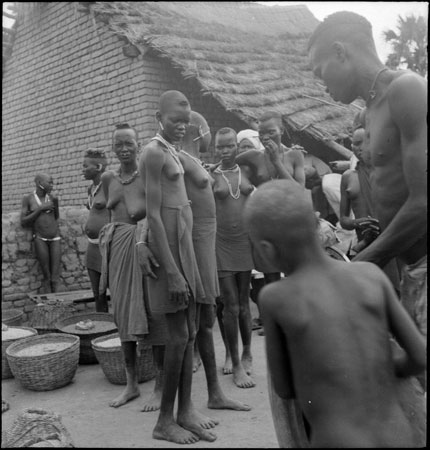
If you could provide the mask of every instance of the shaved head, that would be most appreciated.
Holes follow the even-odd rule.
[[[52,177],[49,174],[45,173],[40,173],[36,174],[34,181],[37,183],[43,182],[46,181],[51,180]]]
[[[262,184],[249,199],[245,207],[244,220],[249,229],[252,241],[258,241],[265,240],[270,242],[283,253],[283,249],[288,252],[292,248],[297,248],[310,243],[313,239],[317,239],[316,232],[316,220],[311,203],[305,194],[305,190],[295,181],[285,180],[274,180]]]
[[[208,151],[211,138],[210,128],[205,118],[199,113],[195,111],[191,111],[190,120],[186,133],[183,139],[183,143],[185,148],[189,150],[195,147],[199,152],[204,153]]]
[[[165,92],[160,96],[159,103],[159,113],[163,114],[175,108],[175,107],[190,108],[190,104],[187,98],[182,92],[174,90],[170,90]]]

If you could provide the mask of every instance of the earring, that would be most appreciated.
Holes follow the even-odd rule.
[[[162,131],[164,131],[164,129],[163,125],[159,120],[159,125]]]

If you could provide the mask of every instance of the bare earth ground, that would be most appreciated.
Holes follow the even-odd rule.
[[[54,391],[38,392],[25,389],[14,379],[2,380],[2,398],[10,404],[10,409],[2,415],[2,430],[10,427],[19,413],[26,408],[39,408],[51,410],[61,415],[63,423],[71,435],[76,447],[99,448],[167,448],[185,447],[204,448],[279,448],[272,420],[267,389],[266,368],[266,359],[264,345],[264,338],[253,332],[252,347],[254,362],[254,378],[257,387],[246,389],[237,388],[232,381],[232,375],[223,375],[221,369],[226,355],[217,323],[214,328],[214,339],[219,377],[222,388],[227,395],[252,406],[252,410],[247,412],[212,410],[207,409],[207,390],[203,366],[193,376],[193,401],[197,409],[204,414],[219,420],[219,425],[214,429],[218,439],[212,443],[203,441],[190,445],[180,445],[153,439],[152,432],[158,416],[158,412],[147,413],[139,412],[145,400],[149,398],[154,386],[154,380],[140,384],[140,397],[117,409],[108,406],[109,401],[121,393],[124,386],[113,385],[105,377],[99,365],[80,365],[72,383]]]

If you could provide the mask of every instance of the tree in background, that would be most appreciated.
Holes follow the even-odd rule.
[[[387,67],[394,69],[405,67],[416,72],[425,77],[427,76],[428,66],[427,46],[428,40],[428,25],[426,19],[422,16],[415,17],[414,15],[409,15],[404,18],[398,17],[397,31],[389,30],[384,32],[385,41],[391,44],[393,52],[389,54],[386,63]]]

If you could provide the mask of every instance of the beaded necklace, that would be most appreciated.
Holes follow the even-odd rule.
[[[42,202],[37,194],[36,189],[33,193],[37,204],[38,204],[39,208],[42,204]],[[46,194],[44,198],[44,203],[46,203],[50,201],[50,198],[48,194]],[[51,213],[51,210],[47,210],[44,212],[48,213]]]
[[[228,169],[221,169],[219,166],[214,172],[221,174],[221,175],[226,182],[229,190],[230,195],[234,200],[239,199],[241,192],[240,193],[241,181],[241,172],[240,167],[236,164],[232,168]],[[229,180],[224,174],[226,172],[238,173],[238,183],[236,193],[233,193],[232,186]]]
[[[175,147],[165,139],[158,133],[157,133],[154,139],[158,140],[161,143],[165,146],[172,157],[177,164],[179,168],[180,173],[184,175],[184,170],[181,162],[178,156],[178,153]]]
[[[190,158],[200,167],[204,169],[202,161],[199,158],[195,157],[184,150],[183,149],[179,151],[184,154]]]
[[[102,184],[102,182],[100,182],[95,188],[93,192],[92,188],[93,184],[90,188],[90,193],[88,196],[88,201],[89,209],[91,209],[94,203],[94,199]]]
[[[139,172],[137,168],[133,173],[128,179],[124,180],[121,177],[121,168],[118,170],[117,177],[119,181],[122,185],[127,185],[131,183],[136,179],[139,174]]]

